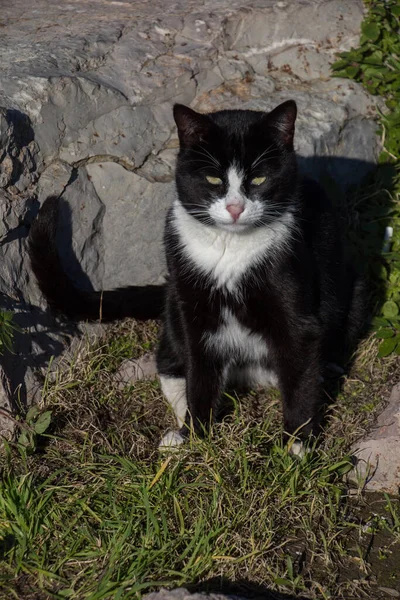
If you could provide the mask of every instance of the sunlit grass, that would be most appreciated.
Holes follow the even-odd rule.
[[[140,597],[144,592],[164,586],[173,587],[209,580],[228,580],[246,588],[251,584],[315,598],[361,596],[368,580],[368,562],[360,559],[364,550],[358,538],[362,523],[349,500],[345,474],[352,468],[348,455],[352,441],[363,431],[371,414],[378,408],[387,377],[399,367],[395,357],[379,362],[369,350],[368,340],[363,344],[352,372],[344,381],[330,415],[326,436],[318,448],[301,460],[289,454],[281,442],[281,414],[277,391],[258,391],[241,398],[230,396],[231,411],[205,439],[193,438],[178,454],[160,455],[156,447],[164,430],[174,424],[156,380],[143,380],[120,389],[114,378],[119,365],[129,355],[137,356],[153,348],[156,336],[155,324],[144,326],[130,321],[110,330],[106,339],[94,346],[82,346],[70,363],[66,363],[45,380],[42,410],[52,410],[52,428],[40,438],[31,456],[11,443],[4,450],[0,497],[0,535],[3,558],[0,570],[0,597],[97,599]],[[391,535],[397,544],[397,523],[392,515]],[[352,578],[341,578],[342,570],[351,568]],[[353,551],[348,549],[354,535]],[[399,510],[394,500],[391,509]]]

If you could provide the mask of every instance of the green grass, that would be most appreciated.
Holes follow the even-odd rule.
[[[349,495],[346,474],[351,467],[347,454],[352,441],[361,434],[387,393],[387,378],[399,378],[399,357],[371,360],[378,342],[371,337],[364,343],[351,375],[343,380],[342,391],[332,411],[325,439],[318,451],[300,460],[290,455],[281,443],[281,416],[278,392],[255,392],[241,398],[226,398],[232,409],[205,440],[194,439],[178,454],[160,455],[156,446],[164,430],[174,423],[155,380],[140,381],[120,389],[116,384],[115,373],[126,356],[153,348],[157,327],[128,321],[112,329],[98,346],[82,346],[72,361],[64,364],[45,383],[41,412],[52,412],[51,428],[38,436],[31,453],[16,443],[9,443],[4,451],[0,499],[0,597],[35,599],[49,598],[96,599],[137,597],[162,585],[170,587],[223,578],[236,583],[243,590],[255,585],[316,598],[360,596],[374,584],[366,556],[369,542],[362,532],[371,515],[362,513],[363,497]],[[398,552],[400,511],[395,499],[384,509],[387,544]]]
[[[13,312],[0,310],[0,356],[6,350],[11,351],[14,333],[16,331],[20,328],[13,322]]]

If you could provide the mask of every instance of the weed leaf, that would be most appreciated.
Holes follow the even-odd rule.
[[[399,308],[397,304],[393,301],[389,300],[384,303],[382,310],[383,315],[387,318],[391,318],[396,317],[399,313]]]
[[[42,413],[37,420],[34,426],[35,431],[37,434],[41,434],[45,432],[48,428],[50,424],[51,420],[52,411],[47,411],[43,413]]]
[[[379,357],[383,357],[387,356],[392,353],[395,349],[398,343],[396,339],[394,338],[388,338],[390,339],[385,339],[380,345],[379,347],[378,354]]]

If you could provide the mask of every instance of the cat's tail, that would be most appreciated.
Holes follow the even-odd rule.
[[[28,242],[28,251],[33,272],[36,277],[40,289],[52,309],[74,320],[100,320],[104,322],[129,317],[145,320],[159,317],[163,311],[165,295],[165,288],[161,285],[132,286],[101,292],[88,292],[78,289],[67,276],[61,264],[56,245],[56,239],[58,204],[58,197],[52,196],[46,199],[36,219],[32,225]]]

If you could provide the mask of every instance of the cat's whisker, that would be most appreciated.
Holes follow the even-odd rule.
[[[199,172],[202,171],[207,170],[210,172],[217,172],[218,176],[219,175],[219,171],[216,171],[216,167],[208,163],[207,166],[203,167],[199,167],[198,169],[195,169],[195,172]]]
[[[277,155],[272,155],[274,156],[265,157],[261,159],[257,163],[255,166],[250,169],[250,173],[251,173],[264,162],[270,161],[280,157]]]
[[[203,205],[196,205],[192,204],[188,206],[188,208],[191,212],[195,212],[191,209],[193,209],[209,214],[209,212],[208,208]]]
[[[272,153],[273,148],[274,148],[272,144],[265,150],[255,159],[251,165],[251,169],[254,169],[261,161],[264,157],[268,156],[271,151]]]
[[[219,168],[221,167],[220,162],[208,151],[203,147],[201,147],[201,150],[202,151],[193,149],[192,152],[196,153],[197,154],[205,156],[207,158],[215,165]]]
[[[216,167],[214,163],[209,159],[203,158],[205,159],[196,159],[188,160],[187,163],[205,163],[211,166],[209,167],[219,171],[219,169],[216,169]]]
[[[214,162],[219,166],[220,166],[220,163],[217,158],[208,151],[205,147],[201,147],[201,148],[206,155]]]

